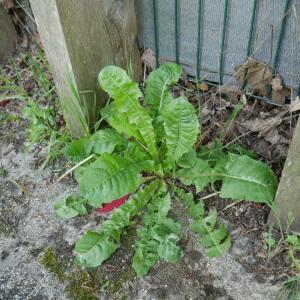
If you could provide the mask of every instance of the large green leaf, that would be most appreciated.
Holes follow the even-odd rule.
[[[90,267],[94,267],[98,266],[114,252],[119,246],[120,235],[125,227],[131,224],[131,219],[140,212],[144,205],[148,203],[156,193],[160,187],[160,181],[154,181],[144,189],[139,191],[129,200],[114,212],[111,220],[104,221],[96,232],[89,231],[84,235],[81,238],[76,244],[75,249],[77,263],[83,266]]]
[[[147,80],[145,95],[145,103],[149,105],[153,109],[160,110],[167,104],[172,100],[169,90],[169,86],[176,83],[180,78],[182,72],[182,68],[178,65],[173,63],[162,64],[158,69],[152,71]]]
[[[125,147],[127,143],[127,140],[120,134],[113,129],[109,128],[105,128],[107,129],[100,130],[91,136],[92,144],[92,152],[99,155],[105,153],[112,153],[118,145],[119,146],[126,148]]]
[[[118,114],[127,116],[129,124],[134,124],[139,132],[142,138],[141,142],[146,145],[154,159],[157,159],[157,151],[155,143],[155,136],[151,118],[145,109],[140,105],[139,99],[143,96],[137,84],[132,81],[125,71],[118,67],[114,66],[110,66],[103,68],[98,77],[101,88],[109,94],[115,101],[115,108]]]
[[[193,106],[185,98],[181,97],[169,103],[163,110],[162,113],[164,121],[164,126],[166,138],[167,150],[167,161],[171,163],[178,161],[182,155],[190,151],[195,143],[199,132],[199,123]]]
[[[65,198],[59,200],[55,202],[54,207],[56,215],[60,218],[65,219],[69,219],[79,215],[83,215],[87,213],[87,211],[85,207],[87,200],[81,197],[69,196]]]
[[[270,204],[272,203],[277,189],[277,181],[276,177],[272,171],[267,165],[260,161],[255,160],[247,156],[231,155],[228,163],[226,166],[226,173],[223,177],[223,184],[221,190],[220,196],[226,198],[230,198],[238,200],[247,200]]]
[[[140,184],[140,177],[139,172],[148,166],[147,161],[138,163],[120,156],[113,155],[105,153],[93,163],[86,167],[84,167],[84,172],[77,172],[76,177],[79,183],[81,193],[88,201],[91,206],[98,207],[103,203],[108,203],[112,201],[136,190]]]
[[[75,163],[77,163],[83,160],[89,156],[92,152],[93,143],[90,137],[83,137],[78,140],[76,140],[71,143],[65,147],[64,152],[65,156],[71,161]]]

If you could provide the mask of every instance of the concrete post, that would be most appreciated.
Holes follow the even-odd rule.
[[[7,57],[11,55],[15,52],[17,43],[17,34],[14,26],[11,19],[7,13],[2,5],[0,3],[0,63],[3,63]]]
[[[297,126],[295,129],[293,138],[290,146],[288,155],[283,169],[282,174],[276,195],[275,200],[275,204],[279,211],[279,215],[282,227],[286,228],[289,215],[293,217],[294,221],[289,229],[300,232],[300,122],[299,120]],[[269,223],[275,223],[275,218],[273,213],[271,213],[269,219]]]
[[[137,33],[134,0],[90,0],[86,1],[70,0],[30,0],[31,5],[53,74],[60,98],[65,100],[64,111],[65,117],[74,135],[79,136],[85,134],[85,130],[74,116],[75,109],[83,119],[85,105],[89,112],[90,125],[94,122],[94,94],[90,93],[81,94],[81,104],[70,102],[72,98],[68,83],[68,78],[72,81],[77,91],[95,91],[97,98],[97,107],[106,101],[104,93],[100,91],[97,82],[97,75],[104,66],[115,64],[127,70],[130,65],[135,79],[139,81],[141,71],[140,58],[136,39]]]

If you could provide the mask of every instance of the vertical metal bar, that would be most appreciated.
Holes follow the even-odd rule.
[[[197,80],[199,79],[200,75],[201,57],[201,51],[200,53],[201,45],[201,24],[202,6],[202,0],[198,0],[198,20],[197,37],[197,63],[196,61],[197,68],[196,72],[197,76]]]
[[[153,15],[154,25],[155,43],[155,48],[156,62],[156,66],[159,67],[159,49],[158,32],[157,15],[157,0],[152,0]]]
[[[179,43],[180,39],[179,33],[180,23],[180,15],[179,17],[180,11],[180,0],[175,0],[175,49],[176,63],[179,64],[180,60],[180,47]]]
[[[257,5],[257,0],[254,0],[252,11],[252,14],[250,27],[248,41],[247,49],[247,53],[246,54],[247,58],[251,55],[252,51],[253,38],[254,34],[254,25],[256,17]],[[244,90],[247,83],[247,80],[248,68],[245,68],[244,73],[243,83],[241,89]]]
[[[227,24],[228,10],[228,6],[229,0],[225,0],[224,12],[223,21],[223,25],[221,41],[221,50],[219,64],[219,84],[222,84],[223,80],[223,71],[224,57],[224,53],[225,41]]]
[[[280,28],[278,40],[277,39],[277,44],[275,49],[275,53],[273,57],[272,64],[272,71],[274,77],[276,74],[276,69],[280,53],[282,42],[285,30],[287,15],[289,8],[290,1],[289,0],[285,0],[284,13],[281,23]]]

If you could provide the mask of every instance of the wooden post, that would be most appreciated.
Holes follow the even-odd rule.
[[[2,5],[0,3],[0,63],[3,63],[7,57],[11,55],[15,52],[16,48],[17,40],[17,34],[11,19],[7,13]]]
[[[136,39],[137,33],[134,0],[90,0],[86,1],[70,0],[30,0],[31,5],[53,74],[60,98],[67,104],[63,105],[65,117],[74,135],[80,136],[86,133],[80,122],[74,116],[74,110],[78,111],[81,118],[84,118],[83,108],[87,107],[90,119],[90,125],[94,122],[94,93],[87,93],[81,94],[81,104],[69,101],[73,98],[70,92],[68,81],[68,77],[78,92],[87,91],[95,91],[97,98],[97,107],[107,101],[104,93],[100,91],[97,81],[97,75],[104,66],[111,65],[117,65],[125,69],[131,68],[135,80],[140,80],[141,69],[140,58]]]
[[[282,174],[276,195],[275,200],[275,204],[279,212],[279,216],[282,227],[286,229],[287,225],[288,217],[291,216],[295,219],[290,228],[291,230],[300,231],[300,122],[299,120],[296,129],[295,127],[294,135],[292,140],[287,158],[283,169]],[[268,222],[275,224],[275,217],[273,213],[271,213]]]

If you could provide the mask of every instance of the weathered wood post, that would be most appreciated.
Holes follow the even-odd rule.
[[[275,198],[275,204],[278,209],[280,221],[283,228],[286,228],[287,226],[288,217],[291,216],[295,219],[290,228],[291,229],[300,232],[300,119],[294,131],[294,135],[290,146],[288,155],[283,169],[282,174]],[[275,217],[273,213],[271,213],[269,219],[269,223],[275,223]]]
[[[85,134],[85,130],[74,116],[75,109],[83,119],[82,105],[70,100],[74,98],[70,92],[68,80],[71,80],[77,92],[91,90],[96,92],[98,105],[103,104],[106,99],[104,93],[100,91],[97,82],[97,75],[103,66],[114,64],[126,69],[130,66],[135,79],[139,81],[141,69],[139,53],[136,39],[137,33],[134,0],[90,0],[86,1],[70,0],[30,0],[31,5],[53,74],[60,98],[66,103],[63,105],[65,117],[74,135],[79,136]],[[94,93],[86,93],[81,96],[81,101],[85,101],[89,112],[90,119],[93,119]]]
[[[0,3],[0,63],[3,63],[6,57],[12,54],[13,54],[16,49],[17,39],[17,33],[15,29],[11,19],[7,13],[2,5]]]

